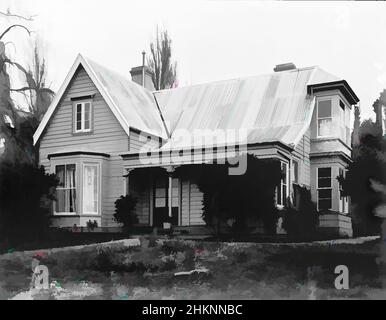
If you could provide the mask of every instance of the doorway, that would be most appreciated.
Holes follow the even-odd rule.
[[[180,186],[178,178],[160,177],[155,180],[153,193],[154,197],[153,202],[153,226],[160,228],[164,228],[164,223],[169,222],[173,226],[179,226],[180,204]],[[171,212],[169,211],[169,207],[171,207]]]

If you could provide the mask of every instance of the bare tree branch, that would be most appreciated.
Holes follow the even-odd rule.
[[[0,15],[8,17],[13,17],[21,19],[28,21],[33,21],[36,16],[37,15],[33,15],[28,17],[20,16],[22,15],[13,14],[8,11],[7,13],[3,12],[0,11]]]
[[[1,40],[5,34],[7,34],[12,28],[19,27],[24,29],[29,33],[27,34],[31,35],[31,31],[26,27],[22,25],[18,24],[14,24],[9,27],[1,34],[0,39]]]
[[[21,92],[34,90],[38,90],[42,92],[49,93],[47,94],[55,95],[55,92],[48,88],[40,88],[38,89],[30,87],[21,87],[23,88],[14,89],[10,88],[9,87],[10,91],[17,92]]]

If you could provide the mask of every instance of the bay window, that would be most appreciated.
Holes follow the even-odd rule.
[[[53,172],[55,173],[59,181],[59,183],[56,189],[56,197],[53,208],[55,215],[76,215],[87,214],[98,215],[100,212],[100,183],[101,161],[88,161],[74,158],[72,161],[58,160],[54,160]]]

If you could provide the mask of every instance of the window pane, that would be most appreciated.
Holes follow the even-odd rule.
[[[318,187],[321,188],[331,187],[331,178],[319,178],[318,181]]]
[[[283,203],[282,204],[282,199],[281,188],[278,187],[277,190],[277,203],[278,205],[282,205]]]
[[[76,107],[76,130],[80,130],[82,129],[81,125],[82,121],[82,106],[81,104],[77,104]]]
[[[332,197],[332,189],[319,189],[318,192],[318,198],[321,199],[331,199]]]
[[[91,213],[98,213],[98,177],[97,175],[98,167],[94,165],[85,165],[83,175],[83,204],[84,212]]]
[[[91,106],[90,103],[86,103],[85,106],[85,111],[84,118],[85,116],[84,123],[84,129],[86,130],[90,129],[91,118],[91,114],[90,110]]]
[[[65,177],[65,166],[63,165],[59,165],[55,167],[56,173],[56,174],[59,180],[59,182],[58,187],[64,187]]]
[[[324,101],[319,101],[318,104],[318,118],[322,118],[331,117],[331,100],[326,100]]]
[[[76,212],[76,198],[75,175],[76,173],[75,168],[76,168],[75,164],[70,164],[68,165],[62,165],[56,166],[56,173],[60,180],[59,189],[56,190],[55,212]]]
[[[282,203],[283,205],[286,201],[287,197],[287,190],[285,185],[283,185],[282,188]]]
[[[295,161],[293,163],[293,178],[295,183],[299,182],[298,181],[298,163],[299,162]]]
[[[332,203],[331,199],[322,199],[324,200],[319,200],[318,207],[319,205],[319,210],[327,210],[332,208]]]
[[[67,191],[66,189],[66,194],[68,194],[68,206],[65,208],[67,209],[66,212],[76,212],[76,189],[68,189]]]
[[[64,189],[57,189],[56,192],[55,210],[55,212],[65,212],[65,194],[66,190]]]
[[[326,178],[331,178],[331,168],[329,167],[325,167],[327,168],[318,168],[318,177],[321,178],[321,177]]]
[[[69,164],[71,165],[66,165],[66,176],[65,187],[68,188],[75,188],[75,164]]]
[[[327,136],[331,135],[331,129],[332,119],[319,119],[318,122],[318,135],[321,136]]]
[[[287,165],[285,163],[281,163],[282,177],[282,183],[285,184],[287,183]]]

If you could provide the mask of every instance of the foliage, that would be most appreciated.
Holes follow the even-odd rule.
[[[137,199],[130,195],[125,195],[127,196],[122,196],[118,199],[115,202],[115,210],[114,217],[116,221],[123,224],[123,227],[126,232],[134,225],[138,223],[138,219],[135,213],[135,209],[137,201]]]
[[[168,89],[172,87],[176,86],[176,75],[177,63],[172,61],[172,51],[171,44],[172,42],[168,34],[167,30],[159,31],[157,26],[156,37],[155,41],[150,44],[150,50],[151,54],[147,61],[150,69],[152,73],[152,79],[154,86],[156,90]]]
[[[360,142],[358,146],[354,146],[353,155],[355,155],[353,163],[348,166],[348,170],[345,177],[338,177],[339,182],[342,184],[344,195],[350,196],[353,207],[352,214],[354,235],[358,235],[379,234],[381,220],[378,216],[386,214],[379,209],[384,208],[383,204],[385,203],[386,165],[385,150],[386,152],[386,143],[383,137],[381,128],[375,124],[370,120],[366,120],[361,125],[359,129],[359,140]]]
[[[36,239],[46,231],[50,222],[50,200],[55,200],[54,191],[57,184],[57,179],[55,175],[45,173],[44,167],[38,167],[34,165],[8,162],[2,162],[0,168],[0,235],[9,240]]]
[[[98,227],[98,224],[96,220],[91,221],[91,219],[87,221],[87,226],[88,230],[94,231],[93,230]]]
[[[293,204],[284,210],[283,215],[283,227],[286,231],[288,235],[302,236],[307,235],[313,235],[316,233],[319,221],[318,216],[316,204],[311,200],[311,194],[310,190],[305,187],[294,185],[295,191],[297,195],[295,200]]]
[[[280,183],[281,175],[280,162],[276,160],[257,159],[255,156],[247,154],[247,169],[245,173],[241,175],[229,175],[228,170],[228,166],[223,164],[206,164],[194,166],[190,166],[192,172],[197,180],[199,189],[203,192],[203,218],[206,223],[215,227],[218,233],[222,224],[227,223],[227,221],[234,221],[232,226],[235,231],[242,232],[248,230],[248,226],[260,219],[264,222],[265,230],[269,233],[275,233],[278,214],[275,204],[275,189]]]

